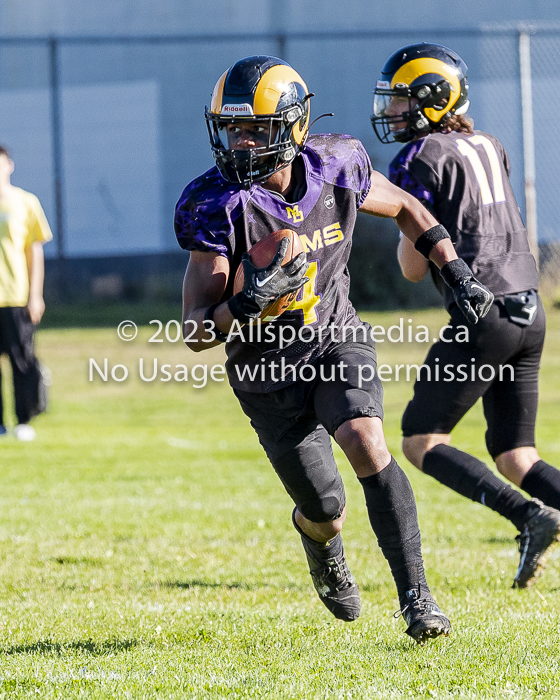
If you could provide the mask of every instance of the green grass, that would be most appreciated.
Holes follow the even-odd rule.
[[[345,539],[349,562],[363,594],[362,618],[350,625],[335,621],[315,597],[297,536],[290,525],[290,503],[226,383],[210,382],[206,389],[194,389],[192,382],[143,382],[136,376],[139,357],[171,364],[223,363],[221,348],[196,356],[177,343],[147,343],[155,328],[142,327],[136,341],[122,343],[111,329],[43,329],[38,336],[38,352],[53,374],[50,411],[36,420],[37,442],[23,445],[10,436],[0,442],[0,697],[97,698],[560,698],[560,556],[553,554],[546,574],[532,591],[513,591],[510,586],[518,563],[513,527],[499,516],[446,490],[408,465],[400,452],[399,419],[412,388],[404,382],[385,383],[386,432],[390,447],[409,475],[417,497],[428,577],[437,600],[453,621],[452,635],[417,648],[403,633],[404,623],[391,617],[398,604],[390,575],[367,521],[361,490],[341,452],[334,448],[347,489],[348,509]],[[538,437],[542,457],[560,466],[560,311],[551,311],[542,374]],[[477,406],[456,431],[455,444],[486,460],[481,410]],[[428,346],[384,343],[377,346],[381,363],[420,362]],[[88,358],[128,366],[131,376],[124,382],[88,380]],[[401,316],[439,329],[446,317],[434,310],[363,316],[388,328]]]

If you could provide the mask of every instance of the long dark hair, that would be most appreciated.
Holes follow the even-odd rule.
[[[444,120],[439,124],[432,128],[432,132],[439,132],[446,133],[452,131],[462,133],[473,134],[474,120],[466,115],[461,115],[451,114],[448,118]]]

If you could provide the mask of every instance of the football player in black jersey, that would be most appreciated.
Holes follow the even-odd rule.
[[[321,600],[339,620],[356,620],[360,611],[359,591],[346,564],[340,533],[346,516],[344,488],[332,452],[331,435],[343,449],[363,487],[370,521],[396,582],[400,606],[410,636],[419,642],[449,632],[450,624],[433,599],[425,579],[415,502],[409,481],[387,449],[382,426],[382,385],[374,371],[377,359],[368,326],[360,320],[348,299],[349,280],[347,266],[357,211],[395,219],[402,231],[421,247],[439,268],[465,313],[475,322],[490,308],[491,295],[457,256],[447,232],[419,202],[373,170],[362,144],[352,137],[329,134],[309,136],[309,91],[299,74],[282,60],[268,56],[251,56],[237,62],[219,78],[205,114],[216,166],[188,184],[176,207],[175,228],[179,244],[191,252],[183,289],[183,315],[191,330],[186,344],[196,352],[226,341],[228,380],[294,505],[293,522],[302,539],[314,585]],[[297,231],[305,251],[283,268],[284,240],[275,258],[267,268],[254,268],[247,251],[270,232],[288,228]],[[298,295],[286,312],[267,326],[261,337],[252,323],[273,300],[296,290]],[[244,271],[244,289],[233,295],[233,279],[240,264]]]
[[[424,363],[430,368],[432,381],[417,381],[402,420],[404,454],[417,467],[459,493],[489,507],[510,520],[519,529],[520,561],[513,587],[528,588],[542,571],[552,546],[560,540],[560,471],[541,459],[535,445],[535,425],[538,397],[538,373],[545,332],[545,313],[539,296],[536,263],[530,252],[525,228],[509,180],[510,163],[502,144],[492,135],[473,129],[473,121],[464,116],[468,107],[467,66],[455,52],[438,44],[422,43],[404,47],[388,58],[374,92],[373,128],[381,141],[406,143],[389,165],[389,180],[420,199],[450,233],[458,255],[465,260],[474,275],[493,292],[495,299],[489,314],[469,330],[468,342],[455,336],[462,317],[447,289],[440,287],[451,318],[444,339],[431,348]],[[450,432],[480,397],[487,425],[486,444],[500,474],[534,497],[529,500],[498,478],[483,462],[450,446]],[[432,264],[418,253],[410,239],[402,236],[397,253],[404,276],[416,283],[426,275]],[[466,380],[453,370],[462,364],[477,371]],[[435,380],[439,368],[442,376]]]

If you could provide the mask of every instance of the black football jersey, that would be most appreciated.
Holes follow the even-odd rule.
[[[486,285],[497,296],[538,288],[538,277],[535,260],[529,250],[527,235],[509,179],[509,159],[501,143],[495,137],[480,131],[469,134],[454,132],[432,134],[406,145],[389,165],[389,179],[419,199],[450,233],[458,255],[468,264],[476,278]],[[453,303],[452,291],[443,284],[442,288],[447,308]]]
[[[348,298],[350,280],[347,265],[357,213],[370,190],[371,164],[363,145],[349,135],[326,134],[310,136],[300,156],[305,169],[305,183],[298,201],[290,202],[255,183],[248,190],[225,181],[215,167],[190,183],[184,191],[176,207],[175,229],[179,245],[188,250],[211,251],[227,257],[230,263],[230,274],[224,300],[232,295],[234,278],[243,253],[272,231],[289,228],[298,233],[307,255],[309,278],[288,310],[276,320],[251,331],[249,326],[242,327],[242,335],[226,343],[228,378],[232,386],[245,391],[262,392],[274,391],[301,379],[300,370],[303,365],[312,363],[332,346],[344,339],[343,328],[358,327],[361,323]],[[296,332],[295,340],[290,343],[291,331],[281,329],[289,326]]]

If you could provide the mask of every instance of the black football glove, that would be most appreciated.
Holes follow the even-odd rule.
[[[447,263],[440,269],[440,274],[447,285],[452,289],[455,301],[469,323],[475,324],[488,313],[495,297],[492,292],[475,278],[467,264],[460,258]]]
[[[279,298],[300,288],[310,279],[305,276],[308,266],[305,252],[301,253],[282,268],[282,263],[289,244],[289,239],[286,237],[281,240],[278,251],[270,264],[264,268],[256,268],[253,264],[248,253],[244,253],[241,259],[244,275],[244,284],[241,291],[229,299],[228,306],[233,317],[244,323],[259,317],[264,309]]]

